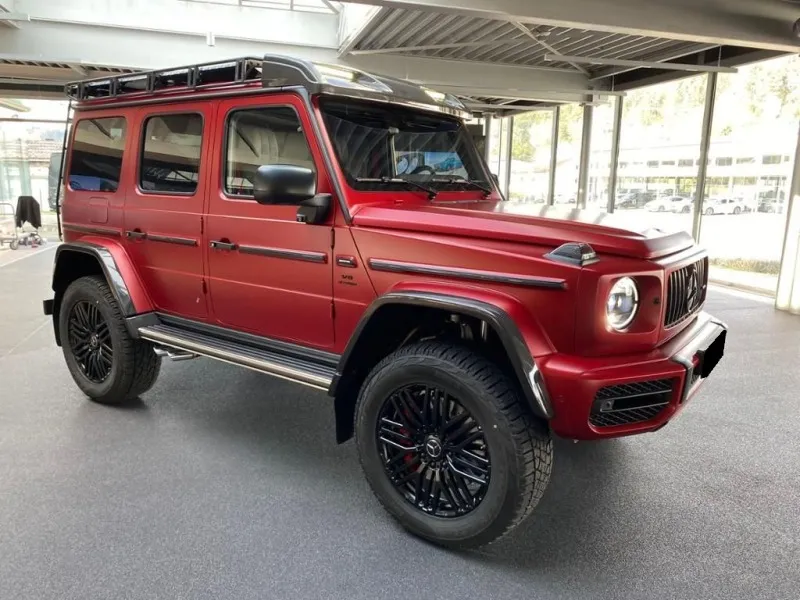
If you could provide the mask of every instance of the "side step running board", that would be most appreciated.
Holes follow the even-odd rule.
[[[177,355],[201,355],[306,385],[323,391],[327,391],[335,374],[334,368],[251,346],[228,341],[166,324],[156,324],[142,327],[138,330],[139,336],[158,345],[176,349],[182,352],[172,352]]]
[[[197,354],[192,353],[181,350],[177,350],[173,348],[166,348],[158,346],[155,349],[155,353],[160,356],[169,358],[173,361],[177,361],[190,360],[198,357]]]

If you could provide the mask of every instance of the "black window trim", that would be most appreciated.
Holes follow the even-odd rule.
[[[64,181],[66,189],[73,193],[115,194],[119,191],[122,185],[125,168],[125,163],[126,149],[128,142],[129,124],[129,120],[127,116],[123,114],[117,114],[98,116],[93,116],[90,114],[75,121],[72,126],[71,142],[68,151],[67,161],[65,163],[65,168]],[[77,135],[79,125],[84,121],[93,121],[102,119],[122,119],[125,124],[124,142],[123,144],[119,180],[117,183],[117,188],[113,191],[88,190],[82,189],[75,189],[71,186],[70,177],[73,166],[73,160],[75,149],[75,139]]]
[[[136,188],[139,193],[150,196],[163,196],[192,197],[196,196],[201,183],[203,162],[203,145],[206,139],[205,116],[202,111],[190,110],[173,110],[171,111],[147,113],[141,121],[139,136],[139,146],[136,153],[137,157],[136,176]],[[198,165],[198,179],[196,189],[192,192],[169,192],[148,190],[144,190],[141,186],[142,169],[145,147],[145,138],[147,130],[147,124],[150,119],[156,117],[173,116],[176,115],[199,115],[201,119],[201,138],[200,155]]]
[[[220,158],[221,165],[219,183],[222,195],[227,200],[239,200],[255,202],[254,195],[230,194],[227,190],[227,171],[230,121],[234,113],[238,112],[276,108],[289,108],[294,112],[302,131],[314,168],[315,180],[318,186],[320,169],[309,142],[309,137],[298,110],[293,104],[282,101],[280,103],[254,104],[248,104],[232,107],[226,111],[224,120],[223,143]],[[282,206],[298,206],[293,204],[285,204]]]

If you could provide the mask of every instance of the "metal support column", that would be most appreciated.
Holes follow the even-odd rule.
[[[776,308],[800,315],[800,130],[799,128],[792,181],[786,204],[786,226],[776,298]]]
[[[701,135],[699,163],[694,202],[692,233],[694,240],[699,243],[700,235],[703,203],[705,192],[705,186],[709,156],[709,149],[716,97],[717,79],[717,73],[713,72],[707,75],[707,86]]]
[[[507,128],[505,150],[506,161],[503,176],[504,193],[507,199],[510,198],[510,185],[512,161],[513,137],[513,132],[514,116],[506,118]]]
[[[556,106],[553,111],[552,122],[551,151],[549,174],[547,204],[553,206],[555,197],[555,189],[557,162],[558,142],[559,134],[560,106]]]
[[[624,97],[618,96],[616,101],[613,124],[609,179],[608,191],[607,212],[614,213],[617,185],[617,179],[620,147],[621,125],[623,110],[623,105]]]
[[[493,119],[491,114],[485,114],[484,118],[485,124],[484,133],[485,131],[484,159],[485,158],[487,164],[489,164],[490,150],[491,139],[492,133]],[[491,165],[490,168],[491,171]]]
[[[588,189],[588,183],[590,163],[591,142],[594,105],[585,105],[583,112],[583,126],[581,148],[578,181],[577,208],[581,209],[586,208]]]

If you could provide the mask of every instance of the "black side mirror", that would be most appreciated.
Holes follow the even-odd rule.
[[[332,198],[331,194],[318,194],[313,197],[303,201],[298,208],[296,218],[297,222],[312,224],[317,224],[322,223],[326,220],[331,208]]]
[[[500,184],[499,178],[497,174],[493,173],[490,173],[493,181],[494,181],[495,185],[499,188]]]
[[[299,204],[315,196],[316,192],[316,180],[314,172],[308,168],[291,165],[262,165],[256,171],[254,183],[254,199],[261,204]]]

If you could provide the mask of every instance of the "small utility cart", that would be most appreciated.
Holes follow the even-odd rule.
[[[19,246],[19,238],[17,232],[15,220],[15,208],[13,204],[9,203],[0,203],[0,248],[7,244],[11,250],[16,250]]]

